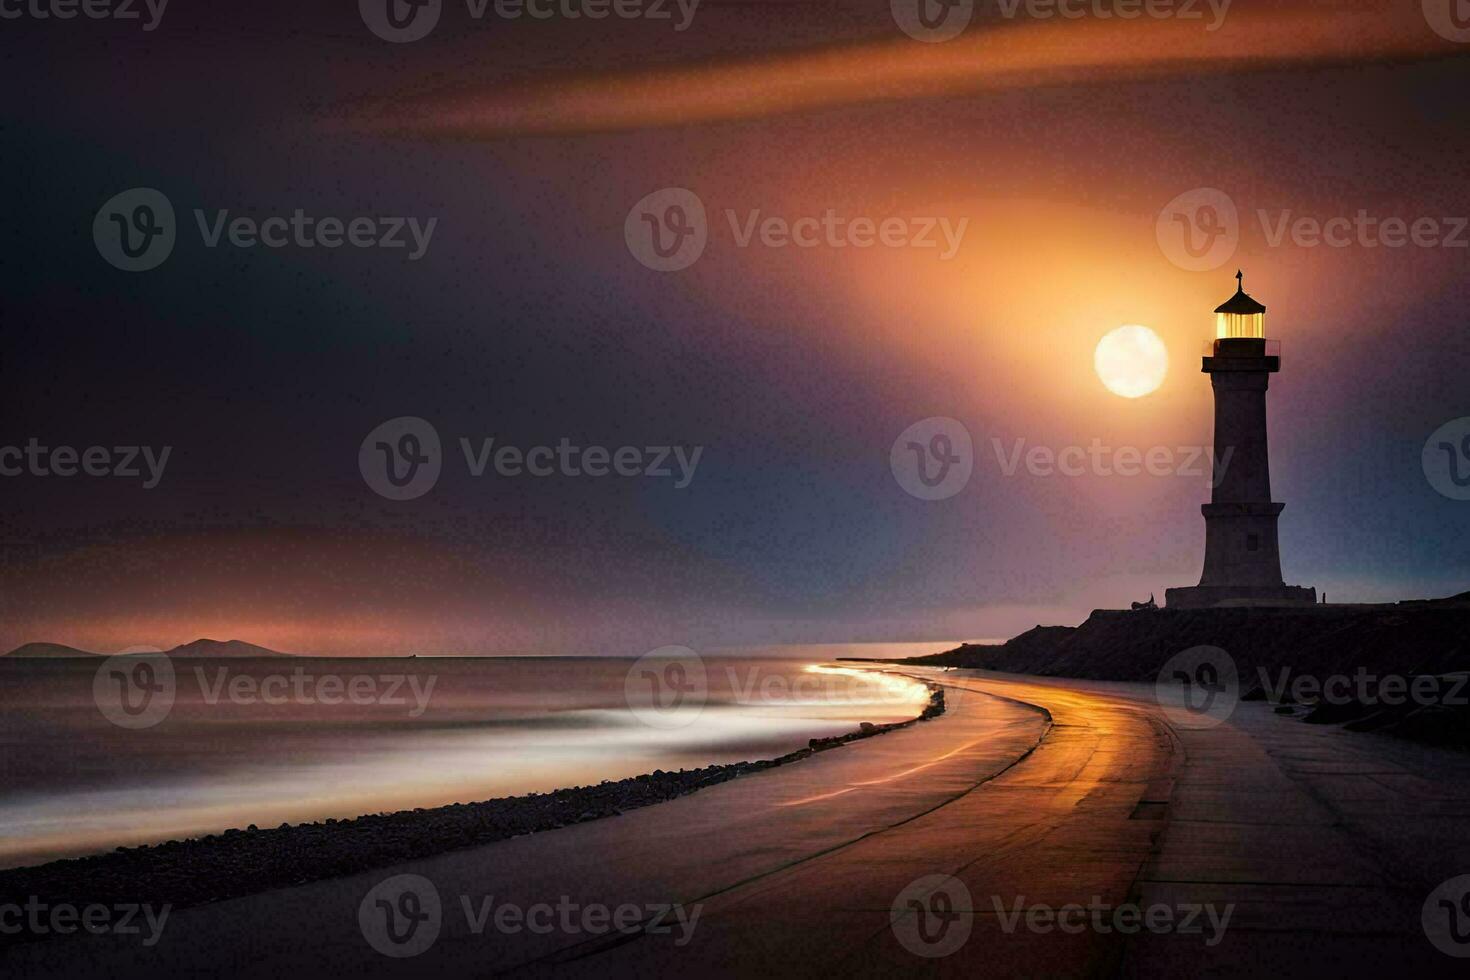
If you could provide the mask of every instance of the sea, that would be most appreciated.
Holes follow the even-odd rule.
[[[846,657],[888,659],[939,652],[957,643],[748,647],[695,656],[677,647],[636,660],[606,657],[180,659],[155,656],[0,661],[0,868],[244,828],[332,819],[542,792],[653,772],[777,757],[818,739],[916,716],[930,696],[921,683],[839,660]]]

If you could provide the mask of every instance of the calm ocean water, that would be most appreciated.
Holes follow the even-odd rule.
[[[774,647],[704,656],[696,678],[687,664],[602,658],[175,660],[166,716],[148,727],[125,728],[108,720],[98,705],[130,681],[99,670],[100,660],[0,660],[4,710],[0,715],[0,868],[222,830],[480,800],[598,782],[647,772],[771,757],[803,747],[808,739],[850,732],[862,722],[884,723],[913,717],[927,701],[927,689],[905,680],[830,664],[839,656],[907,656],[947,649],[952,643]],[[163,681],[145,672],[131,679],[158,687]]]

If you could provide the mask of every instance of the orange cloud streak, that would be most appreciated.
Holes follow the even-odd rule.
[[[989,29],[973,27],[949,43],[923,44],[905,37],[711,65],[705,63],[608,75],[565,77],[538,84],[447,90],[356,105],[347,109],[348,124],[374,131],[443,138],[492,138],[522,134],[604,131],[750,118],[840,106],[1053,85],[1376,61],[1413,60],[1467,52],[1432,32],[1414,4],[1398,4],[1389,9],[1232,11],[1222,28],[1212,32],[1199,20],[1036,20]]]

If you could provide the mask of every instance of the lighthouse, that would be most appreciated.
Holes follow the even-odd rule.
[[[1216,309],[1216,335],[1210,355],[1203,357],[1202,372],[1210,376],[1214,399],[1214,470],[1210,502],[1201,505],[1206,527],[1204,566],[1199,586],[1166,589],[1166,606],[1173,608],[1251,605],[1261,606],[1315,604],[1316,589],[1283,583],[1276,521],[1286,505],[1272,500],[1269,470],[1266,397],[1270,376],[1280,370],[1280,355],[1270,351],[1264,330],[1266,308],[1243,290],[1243,273],[1237,271],[1237,293]]]

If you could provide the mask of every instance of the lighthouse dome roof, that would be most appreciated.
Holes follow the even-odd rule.
[[[1238,284],[1236,293],[1228,300],[1216,308],[1215,312],[1219,313],[1243,315],[1254,315],[1266,313],[1266,307],[1247,294],[1243,290],[1243,273],[1237,271]]]

